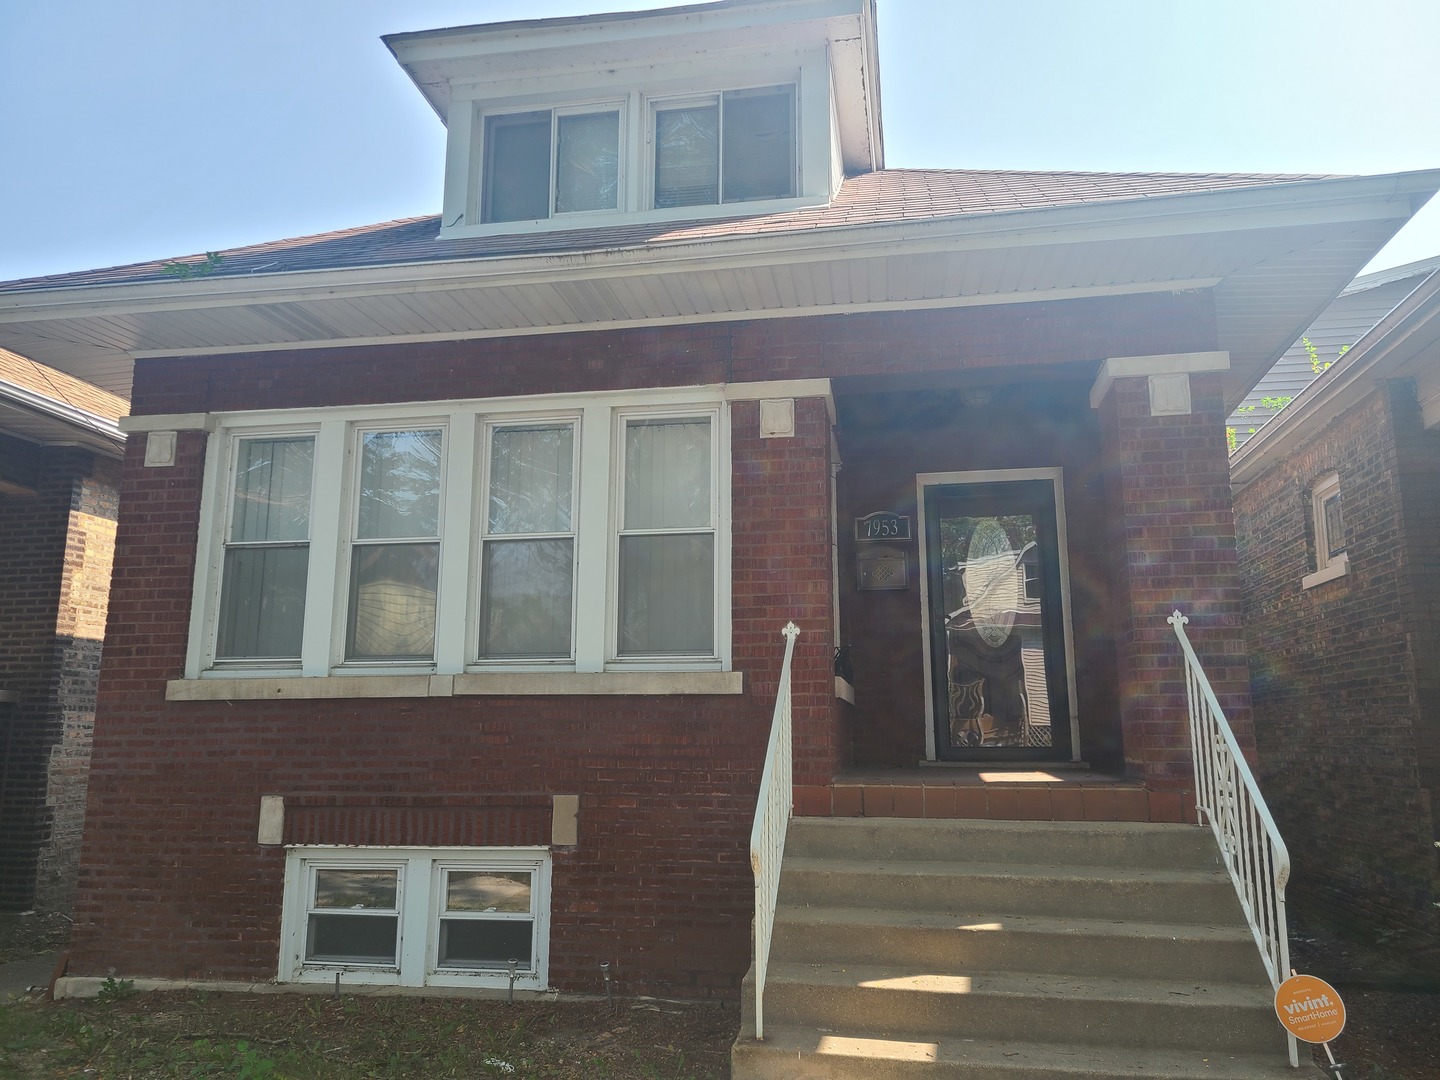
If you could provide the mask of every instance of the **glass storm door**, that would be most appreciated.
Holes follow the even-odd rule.
[[[1054,489],[1049,480],[927,486],[925,493],[932,686],[936,755],[940,760],[1069,760],[1070,729]]]

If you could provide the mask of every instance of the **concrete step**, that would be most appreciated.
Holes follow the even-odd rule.
[[[1289,1069],[1282,1051],[1260,1055],[1218,1054],[1212,1051],[1171,1051],[961,1038],[896,1037],[862,1030],[840,1034],[767,1023],[767,1040],[761,1044],[742,1036],[732,1051],[733,1080],[1114,1080],[1119,1077],[1144,1077],[1153,1080],[1307,1080],[1321,1074],[1305,1061],[1300,1070]]]
[[[911,1041],[963,1036],[1003,1041],[1036,1039],[1079,1045],[1176,1051],[1190,1050],[1229,1054],[1284,1055],[1285,1040],[1264,988],[1199,982],[1177,978],[1147,980],[1005,972],[965,974],[939,972],[936,965],[772,964],[768,972],[765,1005],[767,1024],[843,1035],[854,1031],[877,1031]],[[754,1033],[754,972],[744,987],[741,1036]]]
[[[1257,985],[1266,979],[1251,932],[1243,926],[1216,926],[989,913],[956,914],[864,908],[786,906],[777,910],[771,962],[826,963],[842,958],[853,963],[891,965],[927,963],[944,970],[1047,972],[1143,978],[1182,970],[1189,978]]]
[[[957,861],[1019,865],[1083,865],[1127,868],[1212,869],[1220,865],[1216,844],[1208,828],[1186,825],[1121,822],[1050,822],[884,818],[792,818],[787,836],[786,855],[812,858],[853,856],[862,852],[874,859]]]
[[[1026,865],[920,861],[791,857],[787,852],[781,875],[779,903],[792,906],[845,907],[948,913],[977,910],[1086,919],[1122,919],[1139,917],[1158,922],[1233,926],[1240,914],[1233,887],[1223,871],[1122,869],[1083,866],[1041,867]]]

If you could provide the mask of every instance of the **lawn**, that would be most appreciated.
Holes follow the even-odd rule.
[[[0,1077],[122,1080],[126,1078],[207,1077],[286,1080],[415,1077],[653,1080],[723,1080],[729,1076],[729,1050],[739,1019],[736,1005],[618,1002],[614,1012],[602,1001],[516,1002],[468,999],[175,992],[138,994],[116,983],[99,1000],[50,1002],[15,997],[0,1006]]]

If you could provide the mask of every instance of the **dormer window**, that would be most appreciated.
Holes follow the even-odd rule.
[[[618,108],[596,110],[592,108],[544,110],[486,116],[484,126],[484,155],[481,216],[484,223],[546,219],[559,214],[618,209],[620,181],[620,113]]]
[[[665,208],[793,197],[796,193],[794,86],[733,91],[654,105],[654,208]]]

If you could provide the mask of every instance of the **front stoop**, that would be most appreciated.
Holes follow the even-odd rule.
[[[766,1041],[754,1040],[754,970],[745,979],[743,1027],[732,1052],[733,1080],[965,1080],[1112,1080],[1116,1077],[1246,1080],[1316,1075],[1290,1069],[1259,956],[1207,829],[1153,823],[823,818],[795,818],[789,829],[765,999]]]

